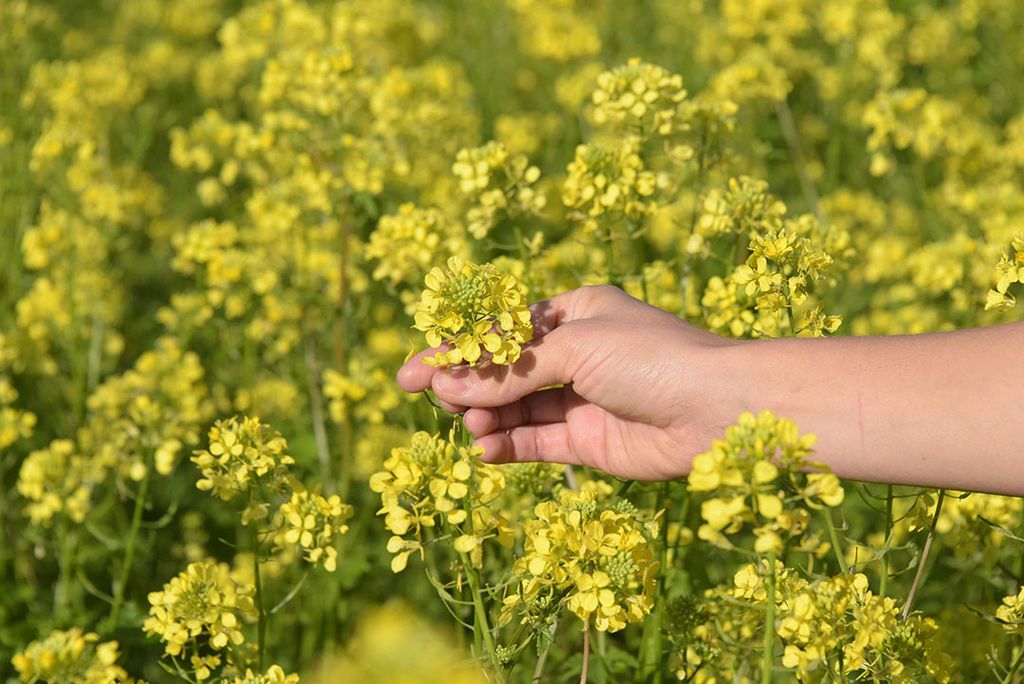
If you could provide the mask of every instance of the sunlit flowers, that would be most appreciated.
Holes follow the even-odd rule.
[[[520,587],[505,600],[506,615],[518,608],[531,613],[532,604],[564,601],[564,607],[585,622],[592,621],[597,630],[613,632],[623,629],[630,623],[642,621],[652,608],[657,563],[654,559],[650,538],[658,530],[655,523],[641,520],[635,510],[600,500],[596,487],[588,487],[580,491],[564,490],[557,499],[537,503],[534,519],[526,522],[524,555],[514,563]]]
[[[659,66],[643,62],[638,58],[631,58],[626,64],[600,74],[597,79],[597,87],[592,95],[595,121],[600,124],[609,123],[616,124],[641,137],[655,133],[663,136],[671,134],[678,123],[679,104],[685,99],[687,92],[682,86],[682,77]]]
[[[287,444],[284,438],[254,417],[233,418],[217,421],[209,432],[209,448],[196,452],[192,460],[201,471],[202,477],[196,484],[199,489],[212,492],[226,502],[257,484],[277,489],[283,486],[288,466],[294,463],[294,459],[286,452]],[[247,510],[246,521],[258,514],[258,510]]]
[[[43,639],[31,642],[26,648],[13,657],[12,662],[22,682],[66,682],[72,684],[105,684],[111,682],[131,682],[125,670],[116,663],[119,657],[118,641],[101,642],[98,634],[91,632],[85,633],[79,628],[73,628],[65,631],[56,630]]]
[[[418,432],[411,436],[410,446],[393,449],[382,470],[370,476],[370,487],[382,497],[378,515],[383,515],[385,526],[393,535],[386,546],[393,555],[391,567],[396,574],[406,568],[410,554],[424,552],[424,530],[444,526],[455,536],[453,547],[461,553],[467,553],[474,566],[482,563],[482,543],[490,538],[506,545],[511,541],[508,523],[493,508],[506,485],[500,468],[482,463],[479,459],[482,451],[479,447],[457,447],[449,441],[425,432]]]
[[[220,651],[232,644],[237,645],[245,641],[242,629],[244,620],[254,616],[253,589],[234,581],[227,565],[210,562],[191,563],[184,571],[164,585],[163,589],[149,594],[150,611],[143,628],[147,634],[158,636],[163,643],[166,655],[173,658],[195,654],[200,644],[214,651]]]
[[[994,288],[990,290],[987,296],[985,309],[1013,308],[1016,304],[1016,299],[1010,288],[1017,283],[1024,283],[1024,232],[1013,239],[1010,249],[1002,255],[996,267],[996,283]]]
[[[333,544],[336,537],[346,533],[349,526],[344,522],[353,515],[351,506],[342,503],[338,495],[327,497],[305,491],[297,491],[292,493],[290,500],[280,506],[279,512],[283,520],[284,541],[289,544],[297,545],[301,550],[304,558],[310,563],[322,565],[327,571],[332,572],[337,569],[337,552]]]
[[[432,348],[447,344],[448,348],[424,360],[431,365],[442,366],[465,363],[473,367],[484,360],[500,365],[512,364],[519,358],[523,345],[533,338],[531,314],[527,307],[525,287],[513,275],[501,273],[491,264],[476,265],[459,257],[450,257],[445,268],[435,267],[425,277],[426,286],[415,314],[415,328],[425,333],[427,342]]]
[[[722,546],[730,547],[729,536],[740,531],[747,522],[756,524],[754,550],[759,552],[780,551],[787,540],[799,538],[807,528],[808,508],[814,509],[839,506],[845,497],[839,479],[822,465],[809,460],[815,435],[800,435],[793,421],[777,418],[769,411],[756,415],[744,412],[735,425],[728,427],[724,439],[715,441],[710,450],[694,458],[688,489],[695,492],[709,492],[713,496],[701,502],[701,516],[705,523],[697,530],[700,538]]]

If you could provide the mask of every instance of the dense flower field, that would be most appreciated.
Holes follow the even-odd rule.
[[[431,364],[514,363],[534,335],[527,304],[582,285],[609,283],[708,330],[735,338],[921,333],[1015,320],[1024,276],[1024,7],[1016,0],[322,0],[0,0],[0,680],[32,682],[468,682],[1021,681],[1024,676],[1024,507],[1022,499],[841,481],[814,459],[814,439],[783,416],[744,414],[695,464],[689,480],[645,484],[551,464],[486,465],[462,425],[426,396],[406,396],[392,379],[408,353],[449,341]]]

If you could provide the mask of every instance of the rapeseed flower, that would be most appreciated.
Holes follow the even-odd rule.
[[[499,272],[492,264],[477,265],[458,257],[450,257],[445,268],[435,267],[425,277],[426,286],[415,314],[415,328],[425,333],[427,343],[434,347],[446,344],[450,348],[424,360],[430,365],[443,366],[465,363],[473,367],[484,359],[501,366],[518,361],[523,346],[533,338],[531,313],[527,307],[525,287],[512,275]]]

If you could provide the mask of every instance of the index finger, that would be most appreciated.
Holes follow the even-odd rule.
[[[531,315],[535,339],[542,337],[566,322],[585,318],[594,313],[591,309],[597,308],[609,299],[624,294],[617,288],[609,286],[588,286],[561,293],[549,299],[538,302],[530,306]],[[431,387],[435,373],[446,369],[438,369],[423,362],[424,358],[447,349],[447,345],[421,351],[406,361],[398,371],[396,377],[398,384],[406,391],[411,393],[425,390]]]

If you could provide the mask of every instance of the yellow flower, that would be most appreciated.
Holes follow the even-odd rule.
[[[592,95],[592,101],[595,106],[593,116],[598,125],[611,123],[642,137],[654,134],[667,137],[680,126],[676,119],[679,111],[679,105],[686,97],[686,90],[682,88],[682,77],[656,65],[642,62],[639,58],[632,58],[624,65],[602,73],[597,78],[597,87]]]
[[[334,495],[327,498],[304,491],[295,491],[289,501],[281,505],[279,514],[283,522],[283,538],[286,543],[296,545],[301,548],[304,558],[312,564],[321,564],[329,573],[337,569],[337,552],[334,546],[335,537],[344,534],[348,531],[348,525],[343,523],[352,516],[352,507],[342,503],[340,497]]]
[[[799,539],[807,529],[807,512],[796,504],[802,502],[811,508],[832,507],[842,504],[844,493],[839,479],[821,465],[808,460],[815,439],[813,435],[800,435],[792,421],[777,418],[769,411],[756,415],[746,412],[739,417],[738,423],[727,428],[724,440],[714,440],[711,450],[695,456],[688,486],[690,491],[711,493],[711,497],[701,503],[701,513],[704,523],[698,530],[699,538],[725,548],[733,544],[727,537],[741,531],[747,522],[754,524],[754,550],[759,553],[782,550],[787,541]],[[784,483],[798,496],[785,496]],[[813,538],[807,538],[808,547],[817,548]],[[806,472],[812,466],[816,471]]]
[[[63,631],[53,631],[44,639],[31,642],[26,648],[14,656],[12,662],[22,682],[65,682],[69,684],[105,684],[111,682],[133,682],[124,669],[115,663],[119,657],[118,642],[114,641],[99,643],[99,635],[95,633],[84,633],[79,627]]]
[[[440,366],[464,363],[474,366],[484,359],[501,366],[518,361],[523,345],[533,338],[531,314],[527,307],[525,287],[512,275],[501,273],[491,264],[476,265],[459,257],[450,257],[444,269],[436,267],[425,277],[426,286],[415,314],[415,328],[425,333],[427,344],[435,347],[447,342],[449,349],[425,360],[428,364]]]
[[[565,607],[585,622],[593,621],[597,630],[615,632],[643,619],[653,607],[654,578],[659,566],[648,538],[656,532],[656,524],[643,522],[635,510],[625,503],[618,505],[600,500],[607,492],[591,486],[578,491],[564,490],[557,499],[536,504],[535,518],[525,524],[524,555],[517,559],[514,566],[519,584],[516,594],[506,599],[503,619],[509,619],[513,610],[520,607],[526,614],[522,622],[529,622],[533,613],[551,610],[552,601],[564,602]]]
[[[298,684],[300,678],[298,674],[286,674],[283,668],[277,665],[271,665],[264,674],[255,673],[249,669],[246,670],[243,676],[234,678],[230,680],[230,684]]]
[[[209,449],[196,451],[192,459],[203,475],[196,484],[198,488],[205,491],[211,491],[226,502],[258,483],[275,490],[283,487],[289,465],[294,464],[294,459],[286,453],[287,443],[284,438],[254,417],[233,418],[217,421],[209,432]],[[246,510],[243,523],[255,517],[262,517],[258,509],[251,505]]]
[[[996,616],[1000,621],[1002,626],[1005,631],[1011,634],[1024,634],[1024,587],[1021,587],[1017,594],[1004,597],[996,611]]]
[[[500,468],[479,462],[482,451],[479,447],[455,447],[451,442],[424,432],[416,432],[411,439],[410,446],[394,448],[390,458],[385,461],[383,470],[372,475],[369,483],[372,490],[380,494],[382,506],[376,514],[383,515],[386,528],[393,534],[387,545],[388,551],[393,554],[392,571],[398,573],[406,568],[409,556],[416,552],[423,553],[423,529],[447,524],[455,536],[458,551],[468,553],[471,562],[478,567],[483,563],[483,541],[492,539],[506,546],[511,543],[511,531],[505,519],[495,509],[506,484]]]
[[[185,570],[165,584],[161,591],[151,592],[148,597],[151,607],[143,628],[148,635],[157,635],[164,644],[165,655],[177,657],[184,653],[197,653],[199,648],[208,648],[217,651],[243,643],[242,620],[255,616],[252,587],[240,584],[231,578],[231,571],[227,564],[207,561],[189,564]]]

